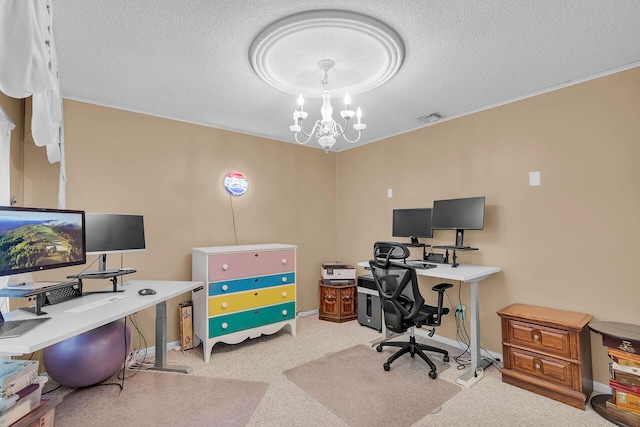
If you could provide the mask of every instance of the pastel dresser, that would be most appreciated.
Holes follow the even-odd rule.
[[[192,290],[194,333],[203,343],[204,360],[208,363],[212,348],[217,343],[237,344],[248,338],[256,338],[264,334],[273,334],[287,325],[292,336],[296,335],[296,246],[281,244],[258,244],[254,245],[223,246],[192,248],[192,279],[204,282],[205,286]]]

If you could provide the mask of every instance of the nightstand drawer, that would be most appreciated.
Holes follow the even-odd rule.
[[[556,354],[560,356],[571,357],[570,335],[569,331],[545,327],[538,325],[513,320],[509,320],[508,325],[508,329],[509,343],[516,345],[525,346],[531,349],[539,349]]]
[[[514,348],[508,348],[508,356],[510,360],[511,369],[568,387],[573,388],[572,364],[565,361]]]

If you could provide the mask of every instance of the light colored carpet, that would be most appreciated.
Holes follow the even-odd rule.
[[[429,368],[423,360],[417,357],[412,358],[407,354],[393,362],[390,372],[384,372],[383,364],[390,355],[399,349],[395,348],[379,353],[369,346],[357,345],[342,351],[334,353],[285,371],[284,375],[311,396],[317,400],[352,427],[385,426],[408,427],[435,410],[461,390],[459,386],[442,380],[429,378]],[[439,372],[446,370],[449,366],[439,360],[440,355],[432,358]]]
[[[169,351],[166,359],[168,364],[192,366],[193,372],[189,375],[162,373],[174,379],[179,376],[196,381],[200,377],[266,382],[270,385],[247,423],[247,427],[350,427],[347,423],[287,378],[283,372],[331,353],[335,353],[360,344],[369,346],[370,342],[380,338],[381,334],[373,329],[361,326],[355,321],[336,323],[319,320],[317,314],[297,319],[297,335],[293,338],[287,330],[234,345],[215,344],[209,363],[204,362],[202,346],[184,353]],[[469,389],[464,388],[441,406],[441,410],[432,412],[416,422],[412,427],[488,426],[493,427],[609,427],[613,425],[601,417],[589,406],[583,411],[531,392],[503,383],[497,367],[485,369],[485,378]],[[107,400],[102,402],[101,411],[92,414],[88,425],[118,425],[124,427],[149,425],[144,413],[137,417],[139,408],[128,410]],[[201,405],[192,403],[192,394],[182,395],[173,391],[171,385],[161,389],[143,390],[141,394],[158,393],[166,400],[170,399],[186,411],[198,411]],[[450,349],[451,368],[439,372],[438,379],[456,385],[456,379],[466,371],[458,368],[453,358],[461,349]],[[47,394],[63,396],[74,390],[63,387]],[[390,372],[384,372],[379,364],[382,374],[392,373],[397,363],[418,362],[407,356],[408,361],[395,361]],[[62,420],[56,407],[56,426],[69,427]],[[43,393],[56,387],[55,381],[48,379]],[[179,427],[191,425],[179,422],[171,424],[163,423],[157,425]],[[425,338],[417,337],[418,341],[443,346]],[[127,424],[118,422],[123,417],[136,420]],[[483,333],[500,334],[500,329]],[[383,354],[392,353],[392,349],[385,349]],[[349,389],[341,393],[351,393]]]
[[[111,385],[79,389],[67,395],[55,410],[55,424],[66,427],[105,426],[245,426],[268,388],[268,384],[264,382],[202,377],[164,372],[143,371],[126,380],[122,392],[118,387]],[[120,382],[113,377],[109,382]]]

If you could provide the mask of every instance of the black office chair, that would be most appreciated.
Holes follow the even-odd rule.
[[[428,336],[433,336],[436,326],[441,325],[441,317],[449,312],[448,308],[443,307],[443,299],[445,290],[454,286],[449,283],[441,283],[431,288],[438,293],[438,307],[427,305],[419,290],[415,268],[405,263],[410,254],[407,247],[399,243],[389,242],[375,242],[373,251],[374,259],[369,262],[378,291],[382,300],[385,324],[388,330],[397,333],[403,333],[410,329],[410,342],[390,341],[379,343],[376,349],[380,353],[385,345],[402,348],[391,356],[383,365],[385,371],[389,371],[391,363],[403,354],[408,353],[413,357],[417,354],[431,367],[429,375],[433,380],[437,377],[436,366],[424,352],[428,351],[441,353],[445,362],[449,362],[449,356],[446,350],[415,342],[414,327],[419,327],[427,326],[432,328]]]

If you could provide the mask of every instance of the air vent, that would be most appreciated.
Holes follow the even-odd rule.
[[[423,116],[418,117],[418,119],[424,122],[429,123],[433,123],[442,119],[444,116],[436,112],[433,112],[433,113]]]

